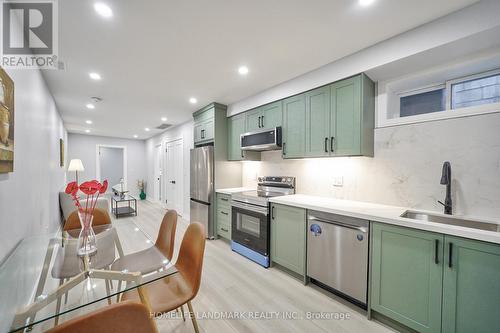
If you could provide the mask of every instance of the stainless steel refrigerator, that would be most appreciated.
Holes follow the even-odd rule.
[[[214,197],[215,197],[214,188],[214,150],[213,146],[205,146],[191,149],[190,154],[190,216],[191,222],[198,222],[203,224],[207,233],[206,237],[212,240],[215,236],[215,231],[213,215]]]

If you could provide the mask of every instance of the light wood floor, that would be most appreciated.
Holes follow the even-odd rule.
[[[309,332],[337,332],[341,333],[368,332],[393,332],[376,322],[367,320],[366,315],[348,303],[338,299],[314,286],[307,286],[276,268],[266,269],[231,251],[229,244],[222,240],[207,241],[205,255],[201,288],[198,295],[192,303],[197,316],[201,332]],[[139,216],[130,218],[152,238],[156,239],[160,223],[165,210],[159,205],[142,200],[139,204]],[[184,322],[174,314],[172,318],[161,318],[156,321],[161,332],[194,332],[190,320]],[[189,222],[179,218],[177,230],[174,259],[175,260],[184,233]],[[349,315],[348,319],[341,320],[313,318],[307,319],[308,312],[318,314],[322,313],[334,316]],[[222,314],[226,315],[227,319],[207,319]],[[230,319],[237,315],[244,315],[246,319]],[[288,315],[290,319],[283,319],[282,315]],[[121,220],[116,220],[112,223],[120,223]],[[267,319],[263,316],[274,316]],[[253,314],[253,319],[248,317]]]

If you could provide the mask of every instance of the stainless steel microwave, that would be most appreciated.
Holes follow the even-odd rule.
[[[240,144],[241,150],[254,151],[280,150],[282,146],[282,131],[281,127],[275,127],[275,128],[242,134],[240,137]]]

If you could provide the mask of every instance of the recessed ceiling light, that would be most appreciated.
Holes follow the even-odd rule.
[[[375,0],[359,0],[359,4],[362,6],[368,6],[375,2]]]
[[[89,77],[94,80],[101,80],[101,76],[100,74],[95,72],[91,72],[90,74],[89,72]]]
[[[134,138],[138,138],[138,135],[136,134],[133,135]]]
[[[89,125],[93,123],[91,120],[86,120],[86,124],[90,124]]]
[[[110,7],[104,3],[98,2],[94,4],[94,8],[97,13],[103,17],[108,18],[112,17],[113,15],[113,13]]]
[[[85,130],[86,133],[90,133],[90,130],[88,129]]]
[[[162,117],[161,120],[162,121],[164,122],[167,121],[167,117]]]
[[[144,130],[148,132],[150,131],[150,128],[146,127]]]
[[[244,66],[240,66],[238,69],[238,71],[240,75],[244,75],[248,74],[249,70],[248,67]]]
[[[94,105],[90,103],[86,104],[86,107],[89,109],[95,109],[95,105]]]
[[[197,99],[193,97],[192,96],[189,100],[190,103],[192,104],[196,104],[197,103]]]

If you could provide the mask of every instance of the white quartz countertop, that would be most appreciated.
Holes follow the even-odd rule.
[[[500,244],[500,232],[487,231],[439,223],[435,223],[399,217],[407,210],[416,210],[410,208],[377,204],[315,196],[298,194],[271,198],[270,202],[313,210],[326,212],[384,223],[440,233],[461,237],[489,242]],[[476,221],[500,224],[500,220],[494,220],[465,216],[457,216],[456,217],[475,220]],[[419,209],[417,210],[438,215],[443,215],[438,212],[425,211]]]
[[[242,187],[239,187],[235,188],[228,188],[216,189],[216,192],[219,193],[226,194],[230,195],[230,194],[239,192],[255,190],[255,188]]]

